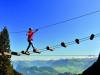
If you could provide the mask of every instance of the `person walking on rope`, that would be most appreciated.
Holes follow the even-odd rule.
[[[35,33],[39,30],[37,28],[34,32],[30,27],[27,33],[28,39],[27,37],[28,45],[28,46],[25,53],[29,53],[28,50],[30,47],[31,45],[33,49],[33,52],[37,53],[41,53],[38,51],[37,51],[33,45],[32,41],[34,40],[32,39],[34,34]]]

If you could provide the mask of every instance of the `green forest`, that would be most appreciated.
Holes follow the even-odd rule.
[[[11,63],[11,58],[10,60],[11,56],[12,55],[5,55],[4,52],[6,52],[10,53],[11,51],[10,46],[10,42],[9,35],[8,31],[6,27],[4,27],[2,31],[0,33],[0,75],[22,75],[22,74],[17,72],[17,71],[13,69],[13,65]]]

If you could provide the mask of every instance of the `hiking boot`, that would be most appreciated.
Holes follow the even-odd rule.
[[[27,50],[25,53],[26,55],[30,55],[30,54]]]
[[[40,51],[37,49],[33,49],[34,54],[35,53],[39,53],[40,55]]]

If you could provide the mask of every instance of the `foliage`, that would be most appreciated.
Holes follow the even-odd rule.
[[[10,43],[8,31],[6,27],[4,27],[3,31],[0,32],[0,53],[3,55],[0,55],[0,75],[22,75],[19,73],[14,70],[13,71],[13,66],[9,63],[11,63],[10,58],[8,58],[8,56],[3,54],[3,52],[10,52],[11,51],[10,48]]]

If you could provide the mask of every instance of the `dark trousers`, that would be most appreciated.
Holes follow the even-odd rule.
[[[28,40],[28,44],[29,42],[27,49],[26,50],[27,52],[30,47],[31,45],[34,50],[36,48],[34,47],[32,41],[30,40]]]

